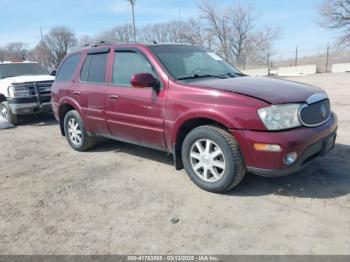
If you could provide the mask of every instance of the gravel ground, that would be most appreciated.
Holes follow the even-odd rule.
[[[335,150],[327,156],[317,160],[305,170],[291,176],[279,178],[265,178],[248,175],[241,185],[226,195],[212,194],[201,190],[194,185],[183,171],[175,171],[171,156],[153,150],[114,141],[106,141],[90,152],[80,153],[73,151],[60,133],[56,123],[51,117],[29,118],[16,129],[0,130],[0,254],[213,254],[350,254],[350,74],[323,74],[291,79],[316,85],[326,89],[332,100],[333,109],[339,116],[339,134]]]

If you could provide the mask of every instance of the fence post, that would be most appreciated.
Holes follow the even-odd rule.
[[[269,77],[270,75],[270,68],[271,70],[270,65],[270,49],[268,49],[267,60],[268,75]]]
[[[246,70],[246,56],[244,53],[243,58],[243,69]]]
[[[329,63],[329,57],[330,47],[328,42],[327,48],[326,61],[326,73],[330,72],[328,71]]]

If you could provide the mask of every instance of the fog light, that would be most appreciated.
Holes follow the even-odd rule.
[[[286,154],[284,158],[283,159],[284,164],[289,165],[295,162],[297,158],[297,154],[296,152],[293,152]]]

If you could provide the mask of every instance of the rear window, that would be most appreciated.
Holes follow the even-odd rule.
[[[78,65],[80,60],[81,54],[74,54],[65,59],[58,72],[56,77],[56,81],[69,81],[73,79],[73,76],[76,69]]]
[[[83,65],[80,76],[80,80],[83,81],[95,83],[101,83],[105,82],[105,78],[107,61],[107,57],[108,53],[102,53],[98,54],[88,54],[86,58]]]

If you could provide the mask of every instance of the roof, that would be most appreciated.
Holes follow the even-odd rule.
[[[74,51],[80,51],[89,49],[97,47],[110,46],[119,46],[121,45],[126,46],[130,45],[131,46],[190,46],[192,45],[188,43],[168,42],[164,42],[160,43],[154,42],[107,42],[101,41],[101,42],[94,44],[90,45],[86,45]]]

